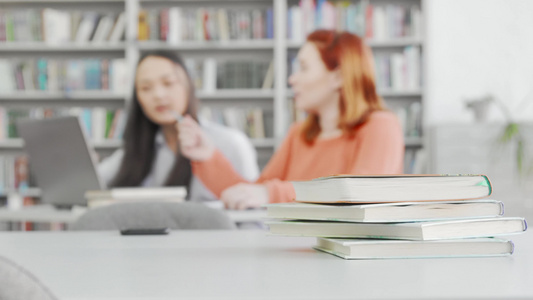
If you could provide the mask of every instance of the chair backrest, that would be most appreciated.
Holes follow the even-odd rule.
[[[0,299],[5,300],[17,300],[21,299],[30,300],[55,300],[58,298],[31,273],[7,258],[0,257]]]
[[[117,203],[92,209],[81,215],[79,219],[69,226],[69,230],[109,230],[158,228],[183,229],[236,229],[235,224],[227,215],[224,211],[208,207],[204,204],[191,202],[178,203],[168,202],[129,202],[127,203]]]

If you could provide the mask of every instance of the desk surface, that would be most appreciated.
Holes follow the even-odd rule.
[[[71,210],[59,210],[50,205],[37,205],[35,206],[30,206],[15,210],[11,210],[5,207],[0,207],[0,222],[44,222],[73,223],[88,209],[83,207],[76,207]],[[241,211],[237,210],[224,210],[234,222],[253,222],[262,221],[266,216],[266,210],[262,209],[255,210],[245,210]],[[212,205],[206,202],[206,205],[216,208],[222,209],[220,205]]]
[[[368,260],[348,261],[311,249],[314,238],[277,237],[269,236],[263,231],[175,231],[167,236],[121,236],[116,232],[0,232],[0,256],[7,257],[30,271],[61,299],[270,299],[451,299],[455,298],[494,299],[533,298],[533,234],[527,233],[511,237],[516,247],[514,255],[508,257],[484,258]]]

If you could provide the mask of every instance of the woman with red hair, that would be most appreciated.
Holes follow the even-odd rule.
[[[254,183],[248,182],[236,173],[228,161],[212,144],[195,121],[188,116],[178,125],[179,137],[183,154],[191,160],[193,173],[231,209],[243,209],[257,207],[267,203],[284,202],[292,201],[296,195],[290,181],[306,180],[336,174],[400,174],[403,169],[404,144],[401,126],[393,113],[387,111],[382,100],[377,94],[374,76],[371,51],[358,36],[347,32],[337,32],[329,30],[318,30],[310,34],[298,54],[299,70],[290,76],[289,82],[293,89],[296,107],[307,112],[308,116],[307,120],[292,126],[283,142],[264,169],[259,179]]]

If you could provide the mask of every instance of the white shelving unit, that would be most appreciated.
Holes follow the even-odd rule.
[[[191,55],[196,57],[244,57],[271,56],[274,67],[274,88],[268,90],[254,89],[218,90],[212,93],[199,90],[195,93],[203,105],[213,105],[219,107],[227,103],[259,106],[273,112],[273,137],[252,140],[264,164],[284,137],[290,124],[287,122],[289,113],[288,108],[292,93],[287,86],[288,54],[296,52],[303,43],[287,40],[287,25],[288,9],[298,1],[289,0],[115,0],[0,0],[0,9],[23,8],[43,8],[49,6],[58,9],[72,10],[77,9],[100,11],[124,9],[126,20],[125,40],[118,43],[85,44],[81,45],[70,43],[59,45],[52,45],[42,42],[0,42],[0,58],[23,57],[27,58],[44,56],[59,57],[65,56],[84,57],[124,57],[132,74],[139,56],[145,51],[160,49],[179,51],[186,58]],[[178,6],[191,7],[223,7],[227,5],[233,7],[272,7],[274,15],[274,38],[262,40],[241,40],[197,42],[185,41],[174,45],[161,41],[141,41],[137,40],[138,30],[138,16],[141,9],[153,7],[157,8]],[[125,95],[101,91],[52,92],[15,92],[7,94],[0,94],[0,106],[7,107],[21,105],[25,107],[53,105],[58,106],[108,106],[116,108],[126,108],[133,89],[130,84]],[[420,102],[423,108],[424,94],[424,87],[412,90],[381,90],[380,94],[390,106],[401,105],[407,103]],[[385,40],[366,40],[367,44],[375,51],[394,52],[408,46],[419,46],[424,54],[424,38],[397,38]],[[384,5],[392,3],[402,5],[417,5],[423,10],[425,0],[356,0],[351,3],[363,2]],[[23,143],[17,139],[0,141],[0,155],[4,152],[22,151]],[[121,146],[120,140],[93,143],[98,151],[108,153]],[[406,149],[424,149],[423,137],[407,137]]]

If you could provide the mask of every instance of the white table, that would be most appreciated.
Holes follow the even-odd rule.
[[[369,260],[347,261],[311,249],[314,238],[276,237],[268,236],[262,231],[175,231],[167,236],[121,236],[116,232],[0,232],[0,256],[6,257],[30,271],[61,299],[303,299],[519,299],[533,299],[533,235],[529,233],[511,236],[516,246],[515,254],[508,257],[484,258]]]
[[[9,209],[5,207],[0,207],[0,222],[32,222],[55,223],[61,223],[70,224],[77,220],[82,214],[86,212],[87,208],[83,207],[75,207],[71,210],[60,210],[50,205],[37,205],[33,206],[29,206],[14,210]],[[236,223],[243,222],[261,222],[266,216],[266,211],[262,209],[256,210],[247,210],[241,211],[225,210],[229,217]],[[207,205],[214,208],[220,208],[218,204],[217,206],[206,204]]]

